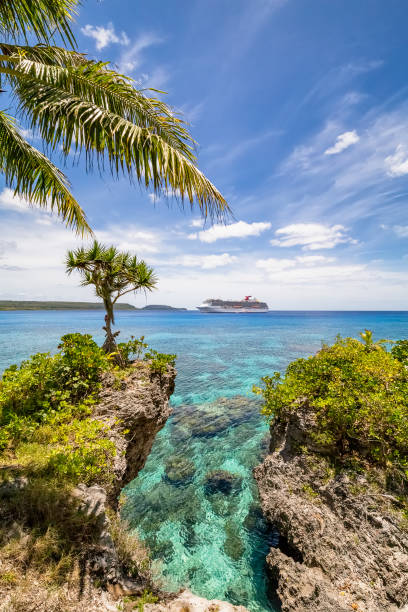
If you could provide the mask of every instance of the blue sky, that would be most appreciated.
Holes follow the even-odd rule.
[[[165,100],[184,114],[198,143],[199,166],[227,198],[235,215],[227,227],[204,226],[197,211],[183,211],[169,198],[155,198],[142,188],[132,186],[125,180],[115,181],[108,175],[86,174],[82,163],[65,166],[75,194],[100,239],[133,251],[156,268],[160,279],[158,291],[148,296],[147,302],[194,307],[207,297],[238,298],[250,294],[267,301],[272,309],[406,309],[408,274],[408,98],[406,25],[408,10],[405,0],[344,2],[339,0],[152,0],[146,3],[130,0],[84,0],[75,28],[79,49],[98,59],[109,60],[143,86],[168,91]],[[5,299],[92,299],[92,292],[78,287],[77,279],[65,277],[63,264],[65,250],[78,244],[76,237],[55,219],[15,199],[0,180],[0,213],[3,231],[0,243],[0,298]],[[139,306],[147,303],[143,295],[131,300]],[[32,143],[41,147],[34,134]]]

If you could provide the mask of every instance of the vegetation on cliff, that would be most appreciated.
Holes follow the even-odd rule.
[[[390,351],[386,350],[384,341],[373,342],[371,331],[367,330],[361,334],[362,342],[352,338],[338,338],[332,346],[324,345],[317,354],[306,359],[298,359],[289,365],[284,376],[279,373],[262,378],[263,387],[254,390],[264,398],[263,412],[270,421],[287,421],[288,417],[306,402],[313,410],[315,421],[311,427],[310,436],[320,450],[344,464],[360,470],[372,464],[383,468],[400,481],[408,482],[408,341],[395,342]]]
[[[163,364],[174,364],[175,356],[162,354],[149,350],[143,339],[121,343],[124,367],[120,369],[106,352],[95,343],[91,336],[76,333],[63,336],[57,354],[40,353],[23,362],[20,367],[12,366],[5,371],[0,382],[0,592],[17,589],[20,594],[15,609],[23,609],[22,598],[28,587],[21,577],[25,575],[45,589],[60,587],[83,580],[92,547],[96,546],[96,518],[81,511],[79,500],[72,497],[73,488],[80,483],[103,486],[108,493],[115,477],[114,466],[117,448],[112,438],[111,426],[95,414],[105,375],[116,381],[119,389],[124,378],[140,366],[141,370],[161,375]],[[147,576],[149,563],[146,549],[126,532],[120,522],[113,515],[111,535],[116,545],[118,557],[131,576]],[[51,609],[76,609],[60,591],[58,597],[65,604]],[[131,362],[137,356],[139,361]]]

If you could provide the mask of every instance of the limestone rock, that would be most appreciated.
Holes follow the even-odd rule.
[[[315,447],[309,436],[314,420],[312,411],[304,404],[286,423],[278,422],[271,429],[271,452],[254,471],[258,485],[264,516],[280,532],[278,547],[272,547],[267,559],[272,587],[276,587],[284,612],[351,612],[394,612],[403,610],[408,603],[408,533],[401,528],[401,515],[393,497],[385,490],[374,489],[364,477],[343,473],[334,476],[325,457],[328,449]]]
[[[216,600],[208,600],[195,595],[188,590],[183,590],[176,598],[154,604],[144,604],[144,611],[147,612],[248,612],[248,610],[241,606],[236,606],[227,602]]]
[[[79,510],[89,518],[94,519],[97,532],[94,545],[91,551],[91,567],[93,574],[97,574],[114,596],[141,594],[146,587],[145,582],[124,576],[110,532],[110,522],[106,512],[106,506],[117,508],[118,496],[122,488],[135,477],[145,464],[157,433],[164,425],[171,412],[169,405],[169,399],[174,389],[175,369],[170,366],[164,375],[152,374],[148,365],[137,361],[134,370],[128,377],[118,382],[112,374],[105,375],[99,403],[94,410],[95,417],[106,422],[109,427],[109,437],[116,445],[116,453],[114,469],[115,478],[111,487],[107,490],[98,485],[88,487],[80,483],[71,494],[79,501]]]
[[[91,565],[92,573],[101,577],[109,592],[116,596],[141,594],[146,587],[145,581],[131,579],[123,574],[114,543],[110,533],[110,522],[106,512],[106,492],[102,487],[95,485],[89,487],[80,483],[72,492],[72,496],[79,501],[78,509],[87,517],[95,520],[95,541],[91,551]]]
[[[118,383],[112,374],[107,374],[103,380],[103,389],[100,395],[100,402],[96,408],[95,417],[106,421],[111,431],[110,437],[116,447],[116,453],[114,470],[115,476],[114,482],[109,494],[109,501],[112,506],[116,506],[118,496],[123,487],[136,477],[139,472],[144,466],[157,433],[162,429],[171,413],[171,409],[168,401],[174,390],[175,378],[175,369],[169,366],[166,373],[162,375],[156,373],[152,374],[148,364],[141,362],[135,362],[135,371],[126,378]]]

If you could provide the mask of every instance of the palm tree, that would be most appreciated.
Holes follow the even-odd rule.
[[[8,0],[0,3],[0,32],[6,40],[0,43],[0,87],[9,86],[16,102],[16,115],[32,131],[39,134],[50,153],[58,151],[66,159],[70,153],[84,154],[87,172],[96,165],[101,170],[107,165],[115,178],[125,175],[132,181],[142,183],[156,193],[179,194],[182,204],[187,200],[192,207],[196,201],[202,215],[224,219],[231,211],[218,189],[197,169],[194,151],[195,142],[188,131],[186,123],[163,102],[134,87],[132,80],[110,69],[108,64],[89,60],[81,53],[52,44],[57,34],[65,44],[76,45],[70,26],[79,0]],[[16,194],[39,206],[57,210],[67,224],[82,234],[91,232],[83,210],[71,193],[68,179],[46,156],[26,141],[14,117],[0,109],[0,167],[8,185],[13,187]],[[38,45],[28,45],[28,36],[37,36]],[[21,38],[25,44],[19,44]]]
[[[114,307],[119,298],[128,293],[142,290],[147,291],[153,290],[158,282],[152,268],[148,267],[145,262],[127,252],[120,252],[113,246],[108,247],[95,240],[89,249],[82,247],[72,251],[68,251],[66,259],[66,270],[69,275],[75,270],[79,271],[83,279],[81,283],[82,286],[93,285],[97,296],[102,299],[106,310],[105,321],[105,328],[106,336],[103,348],[108,353],[116,353],[116,361],[122,365],[122,359],[118,351],[115,339],[120,332],[113,333],[111,326],[115,324],[114,313]]]

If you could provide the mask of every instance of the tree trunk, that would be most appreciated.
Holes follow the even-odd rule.
[[[102,348],[106,353],[111,354],[113,353],[113,359],[116,364],[124,368],[125,364],[123,357],[118,349],[116,342],[116,337],[119,335],[120,331],[113,333],[111,328],[111,324],[113,321],[113,305],[104,300],[106,310],[107,314],[105,316],[105,325],[103,328],[106,333],[105,341]]]

